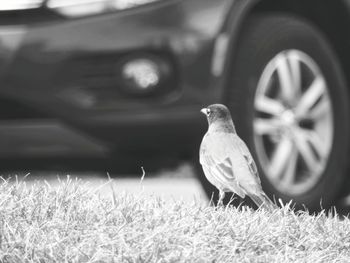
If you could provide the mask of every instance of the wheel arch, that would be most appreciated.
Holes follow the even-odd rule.
[[[236,55],[237,50],[237,46],[240,36],[244,24],[251,15],[272,12],[281,12],[291,15],[295,15],[307,20],[314,24],[326,37],[329,41],[338,58],[345,77],[347,89],[350,91],[350,49],[348,48],[350,44],[350,34],[343,25],[350,24],[350,1],[346,0],[334,1],[324,1],[312,0],[308,1],[298,0],[288,0],[284,1],[276,0],[239,0],[233,2],[221,31],[222,34],[227,34],[229,38],[222,74],[214,83],[215,87],[220,87],[221,93],[221,99],[225,98],[225,90],[228,86],[229,77],[229,73],[231,69],[231,62]]]
[[[226,91],[229,86],[230,76],[230,72],[232,69],[232,64],[237,54],[237,49],[241,34],[245,24],[249,17],[256,14],[273,13],[283,13],[300,17],[310,22],[320,30],[329,42],[337,58],[344,76],[345,86],[350,95],[350,48],[350,35],[346,26],[350,24],[350,0],[330,1],[323,1],[311,0],[307,1],[299,0],[287,0],[283,1],[275,0],[250,0],[242,1],[238,0],[233,2],[230,9],[222,29],[222,33],[226,33],[229,37],[228,47],[226,53],[223,70],[214,87],[220,87],[221,94],[220,101],[225,101],[226,95]],[[348,188],[350,184],[350,175],[348,181],[344,184],[344,188]],[[241,87],[231,87],[238,89]],[[349,190],[344,191],[344,195]],[[348,96],[348,102],[350,99]]]

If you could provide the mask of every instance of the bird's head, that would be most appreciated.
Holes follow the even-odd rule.
[[[230,112],[226,106],[221,104],[212,104],[205,108],[201,109],[201,112],[206,115],[209,125],[210,126],[215,123],[219,125],[224,126],[223,128],[227,128],[234,127],[233,124]]]

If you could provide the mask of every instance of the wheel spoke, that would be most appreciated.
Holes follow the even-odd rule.
[[[295,140],[296,145],[300,154],[309,170],[310,171],[314,171],[319,169],[320,163],[317,159],[317,157],[308,141],[308,139],[304,132],[300,130],[299,130],[294,133],[296,133]]]
[[[281,184],[284,188],[289,187],[292,185],[295,180],[296,173],[296,169],[298,157],[298,153],[294,145],[293,147],[289,157],[287,166],[286,167],[285,173],[282,174],[281,180],[280,182]]]
[[[318,119],[323,116],[324,116],[330,112],[331,110],[331,105],[329,99],[326,97],[324,97],[311,109],[307,115],[309,117],[313,119]]]
[[[260,95],[255,101],[255,106],[256,110],[262,113],[265,113],[270,114],[275,116],[279,116],[285,109],[283,105],[278,101],[274,99],[272,99],[266,96],[262,95]]]
[[[287,55],[283,53],[277,56],[276,59],[276,67],[281,89],[281,94],[284,99],[289,102],[292,102],[294,98],[294,93],[295,91],[293,85],[293,78],[291,70],[288,64],[288,60]]]
[[[261,135],[268,134],[272,134],[276,133],[280,126],[280,122],[276,119],[268,119],[256,118],[254,121],[254,127],[255,133]]]
[[[326,86],[326,84],[324,80],[321,76],[317,76],[313,82],[310,86],[302,96],[296,108],[295,112],[298,117],[302,117],[302,116],[307,114],[307,113],[315,104],[319,99],[325,92]]]
[[[327,146],[316,132],[312,130],[303,130],[302,134],[303,133],[305,137],[305,138],[312,146],[316,153],[319,157],[321,159],[325,158],[329,149],[326,148]]]
[[[292,141],[288,138],[283,138],[277,145],[271,159],[268,169],[268,171],[270,178],[274,180],[278,180],[287,164],[288,160],[289,160],[290,152],[291,151],[293,146]]]
[[[294,97],[296,98],[300,96],[301,88],[301,73],[300,60],[300,56],[295,52],[290,52],[288,56],[291,68],[291,74],[292,76]]]

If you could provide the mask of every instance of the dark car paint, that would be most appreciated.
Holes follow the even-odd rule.
[[[183,84],[181,85],[184,94],[173,105],[179,105],[196,102],[204,96],[198,96],[198,92],[202,92],[208,89],[208,85],[211,47],[224,17],[220,15],[225,8],[223,1],[213,3],[209,1],[166,1],[161,5],[157,5],[151,10],[148,6],[145,11],[141,8],[108,15],[42,25],[32,26],[25,34],[11,61],[11,65],[7,68],[5,82],[3,80],[1,91],[33,103],[47,106],[55,111],[68,113],[69,116],[90,117],[91,115],[80,115],[85,112],[101,114],[115,110],[120,114],[120,110],[131,108],[127,102],[123,103],[117,95],[113,98],[104,97],[88,108],[81,107],[77,104],[72,104],[61,98],[60,94],[65,90],[72,88],[60,78],[66,78],[60,74],[60,70],[72,62],[74,58],[84,58],[88,59],[94,56],[108,55],[107,59],[115,57],[116,63],[119,56],[124,53],[150,51],[156,52],[160,51],[172,53],[176,60]],[[148,103],[135,103],[134,107],[146,108],[148,107],[155,108],[153,100]],[[201,60],[202,56],[208,58],[209,62],[193,68]],[[98,110],[100,104],[106,102],[110,107],[104,110]],[[191,66],[191,75],[197,75],[196,79],[185,76]],[[190,87],[195,94],[187,94],[186,87]],[[66,108],[57,109],[56,103],[63,104]],[[200,15],[204,10],[208,10],[209,15]],[[202,11],[194,4],[201,3]],[[52,77],[61,83],[52,83]],[[108,103],[109,99],[114,99],[115,104]],[[40,99],[45,95],[45,100]],[[133,103],[133,99],[128,100]]]
[[[241,27],[247,15],[256,4],[267,2],[263,0],[165,0],[127,10],[75,19],[67,18],[46,10],[21,11],[19,16],[13,13],[0,13],[0,146],[0,157],[37,156],[107,156],[113,153],[136,156],[141,153],[167,155],[164,149],[178,156],[189,155],[197,150],[200,139],[206,128],[206,123],[199,112],[200,108],[210,103],[226,100],[225,91],[228,87],[237,89],[241,87],[229,87],[231,62],[234,58]],[[123,94],[117,86],[121,84],[111,74],[111,70],[117,70],[120,62],[129,55],[139,56],[145,54],[159,55],[172,62],[174,73],[174,85],[172,92],[160,96],[134,97]],[[227,49],[220,54],[215,53],[216,42],[222,35],[228,39]],[[222,62],[222,70],[216,74],[212,73],[215,58]],[[301,2],[288,2],[289,7],[295,10],[301,10]],[[9,100],[11,105],[11,114],[4,113]],[[277,1],[268,1],[272,10],[274,4],[283,5]],[[341,0],[344,6],[350,7],[350,0]],[[103,76],[90,78],[94,71]],[[103,75],[105,68],[109,68],[109,75]],[[17,113],[18,105],[24,106]]]
[[[208,103],[221,101],[226,83],[223,77],[227,72],[240,24],[245,14],[255,1],[251,0],[217,0],[167,0],[128,10],[108,14],[76,19],[55,19],[23,26],[19,25],[9,29],[0,27],[1,66],[0,91],[1,96],[15,100],[35,108],[56,121],[62,127],[82,137],[86,136],[98,144],[96,153],[111,151],[134,154],[140,150],[160,152],[169,146],[176,146],[175,151],[186,152],[199,143],[199,139],[206,126],[198,110]],[[89,81],[84,80],[85,74],[98,71],[97,66],[102,64],[110,70],[117,67],[119,61],[131,54],[153,54],[167,57],[172,63],[176,76],[176,86],[173,91],[165,96],[142,98],[126,96],[118,90],[118,82],[110,78],[106,83],[92,85]],[[227,34],[230,38],[229,50],[225,57],[225,68],[223,74],[214,77],[211,70],[215,41],[219,34]],[[33,144],[40,144],[40,133],[48,134],[47,129],[37,129],[38,139],[32,140]],[[66,135],[67,145],[77,141]],[[57,137],[57,132],[52,132],[52,143]],[[41,143],[47,145],[50,140],[46,139]],[[21,130],[26,133],[22,125]],[[6,122],[1,123],[6,126]]]

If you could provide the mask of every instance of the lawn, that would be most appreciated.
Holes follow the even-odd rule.
[[[29,187],[23,182],[10,183],[4,179],[0,184],[0,262],[176,262],[350,262],[350,219],[339,219],[337,215],[326,216],[325,212],[312,216],[304,212],[295,213],[286,206],[271,213],[261,210],[256,211],[246,208],[239,209],[230,207],[217,208],[197,202],[168,201],[155,197],[151,198],[144,196],[140,185],[140,194],[135,195],[119,192],[113,181],[107,182],[115,189],[109,198],[99,196],[98,189],[94,190],[79,181],[67,179],[54,188],[47,184],[36,184]]]

